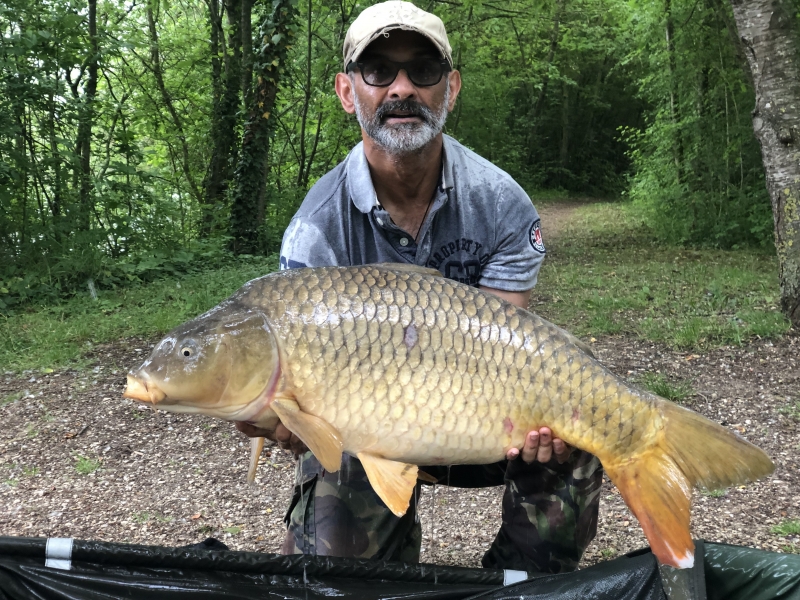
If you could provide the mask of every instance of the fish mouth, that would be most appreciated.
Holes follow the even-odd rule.
[[[127,385],[123,397],[143,402],[148,402],[154,405],[164,400],[166,394],[155,385],[142,380],[131,374],[127,374]]]

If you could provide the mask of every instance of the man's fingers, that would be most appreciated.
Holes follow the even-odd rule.
[[[538,451],[536,457],[537,460],[542,463],[546,463],[550,461],[553,453],[552,438],[552,432],[547,428],[540,428],[539,435],[540,439]]]
[[[246,422],[236,421],[238,422],[234,422],[236,429],[249,437],[266,437],[270,433],[268,430],[260,428],[256,426]]]
[[[540,433],[536,431],[530,431],[526,437],[524,445],[522,449],[521,454],[523,461],[527,463],[531,463],[535,461],[540,443]]]
[[[555,456],[556,460],[561,464],[568,460],[572,452],[572,448],[559,438],[554,438],[551,430],[547,427],[542,427],[537,431],[535,430],[528,433],[525,439],[522,449],[512,448],[507,452],[507,460],[513,460],[520,456],[528,464],[535,462],[547,463]]]
[[[572,452],[572,448],[559,438],[555,438],[553,441],[553,450],[556,458],[559,464],[562,464],[568,460]]]

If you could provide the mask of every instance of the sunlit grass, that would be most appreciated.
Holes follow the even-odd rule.
[[[214,306],[248,280],[278,269],[276,256],[241,263],[238,267],[213,270],[176,279],[167,279],[140,286],[117,290],[100,291],[98,299],[94,300],[87,294],[51,306],[31,307],[9,316],[0,316],[0,372],[7,370],[42,369],[70,366],[80,366],[82,356],[95,345],[127,337],[152,337],[165,332]],[[14,399],[0,399],[4,403]]]
[[[649,234],[645,225],[620,204],[596,203],[578,208],[570,225],[551,246],[534,293],[534,311],[583,337],[624,333],[686,349],[743,343],[755,337],[776,337],[786,332],[790,326],[779,310],[779,289],[776,258],[762,251],[746,250],[729,251],[685,249],[660,245]]]

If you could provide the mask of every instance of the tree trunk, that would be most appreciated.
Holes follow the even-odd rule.
[[[252,99],[250,96],[253,91],[252,78],[253,80],[253,49],[252,16],[253,0],[241,0],[241,28],[240,32],[241,44],[241,91],[244,102],[244,106],[249,106]]]
[[[88,20],[90,47],[90,58],[87,65],[87,80],[81,105],[80,118],[76,142],[79,158],[79,197],[80,201],[77,226],[78,230],[85,230],[89,228],[90,215],[92,210],[91,151],[92,134],[94,117],[94,106],[97,89],[99,54],[99,48],[97,32],[97,0],[88,0]]]
[[[231,210],[231,220],[232,250],[238,254],[248,253],[252,254],[260,251],[259,231],[263,222],[264,208],[263,203],[270,138],[274,118],[271,118],[281,74],[287,62],[288,50],[297,28],[296,20],[297,16],[296,0],[274,0],[272,14],[265,19],[259,30],[260,49],[254,61],[254,71],[257,77],[254,98],[248,109],[248,118],[244,129],[239,160],[235,174],[235,185]]]
[[[674,42],[674,25],[673,21],[671,0],[665,0],[665,33],[668,57],[669,89],[669,96],[670,116],[673,127],[674,145],[674,161],[676,166],[677,176],[679,184],[683,179],[682,175],[683,161],[683,150],[680,127],[679,126],[680,119],[677,95],[677,72],[676,56]]]
[[[554,60],[560,36],[559,34],[560,24],[568,0],[558,0],[551,33],[550,47],[546,61],[542,84],[539,94],[533,106],[531,114],[529,118],[530,128],[528,135],[528,164],[532,163],[534,158],[534,150],[537,146],[535,138],[536,132],[537,122],[543,108],[549,81],[549,73]]]
[[[241,88],[243,84],[242,51],[244,38],[242,24],[245,12],[249,21],[249,11],[242,10],[242,3],[252,6],[250,0],[228,0],[225,4],[230,34],[225,46],[224,77],[220,91],[220,95],[212,116],[211,131],[212,150],[209,167],[204,181],[203,214],[201,225],[201,235],[206,236],[223,224],[219,222],[219,215],[224,204],[236,157],[237,129],[238,115],[241,104]],[[212,22],[216,16],[212,13]]]
[[[561,137],[559,155],[559,160],[562,171],[562,182],[569,164],[569,147],[570,133],[569,112],[570,88],[566,82],[562,80],[561,132]]]
[[[752,114],[754,131],[761,147],[768,191],[771,199],[775,228],[775,241],[778,259],[782,309],[795,328],[800,328],[800,46],[800,23],[796,16],[796,5],[788,0],[731,0],[739,34],[748,50],[746,54],[755,86],[756,104]]]

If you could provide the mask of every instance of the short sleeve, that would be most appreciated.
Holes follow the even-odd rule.
[[[295,217],[286,230],[283,237],[280,255],[280,270],[295,268],[331,266],[339,266],[339,262],[331,245],[324,234],[315,226],[306,222],[302,219]]]
[[[521,187],[509,178],[505,183],[502,194],[497,203],[495,247],[488,260],[483,266],[479,285],[506,291],[519,292],[532,289],[536,284],[540,267],[545,255],[545,249],[542,238],[540,218],[530,199]]]

